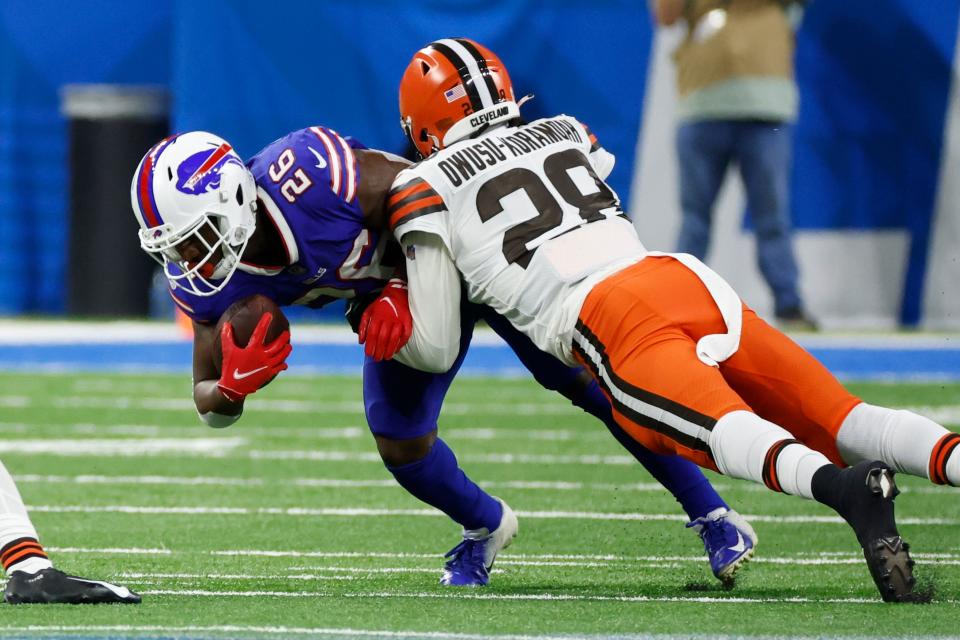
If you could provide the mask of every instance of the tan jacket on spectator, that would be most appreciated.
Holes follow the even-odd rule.
[[[778,77],[792,81],[793,73],[794,33],[779,0],[690,0],[684,12],[688,27],[687,36],[674,54],[678,71],[678,89],[681,99],[697,90],[739,77]],[[695,37],[700,20],[713,9],[725,9],[726,24],[708,37],[702,39]]]

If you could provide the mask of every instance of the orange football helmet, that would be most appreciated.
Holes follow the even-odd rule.
[[[460,38],[438,40],[417,51],[406,69],[400,84],[399,101],[402,127],[423,158],[457,141],[477,134],[492,126],[519,117],[519,106],[515,100],[511,81],[505,67],[497,56],[487,48],[469,39]]]

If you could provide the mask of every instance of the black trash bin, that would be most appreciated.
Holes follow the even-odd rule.
[[[138,162],[149,147],[169,133],[168,99],[166,89],[149,86],[99,85],[66,85],[62,91],[62,111],[69,119],[69,176],[70,182],[67,287],[67,310],[71,315],[92,316],[146,316],[149,311],[150,286],[156,263],[140,250],[137,236],[138,226],[130,207],[130,183]]]

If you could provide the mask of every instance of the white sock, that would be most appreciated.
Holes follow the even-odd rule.
[[[38,540],[37,533],[30,520],[20,495],[12,478],[6,468],[0,462],[0,562],[8,575],[14,571],[22,571],[33,573],[52,566]]]
[[[710,437],[710,447],[718,467],[725,475],[764,484],[772,489],[812,499],[812,477],[817,470],[830,463],[822,454],[794,441],[793,436],[784,429],[748,411],[735,411],[724,416],[715,424]]]
[[[897,410],[861,403],[850,412],[842,424],[837,436],[837,446],[844,460],[850,464],[865,460],[881,460],[899,471],[926,478],[941,483],[945,480],[953,485],[960,485],[960,455],[949,455],[943,464],[931,464],[933,455],[943,458],[943,453],[950,451],[951,440],[960,440],[960,437],[946,438],[953,435],[947,429],[927,418],[906,410]]]

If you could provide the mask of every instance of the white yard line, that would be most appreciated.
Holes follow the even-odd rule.
[[[89,474],[79,475],[59,475],[19,474],[14,476],[18,483],[62,484],[133,485],[236,486],[240,487],[293,485],[301,487],[358,489],[375,488],[395,489],[400,486],[392,479],[357,480],[342,478],[317,478],[299,477],[275,479],[205,476],[120,475],[114,476]],[[477,479],[477,483],[485,488],[541,491],[614,491],[648,493],[662,493],[667,490],[658,483],[608,483],[553,481],[506,481]],[[945,486],[901,487],[901,493],[945,495],[956,492],[956,488]],[[741,483],[735,486],[740,490],[767,493],[768,488],[758,485]],[[732,491],[734,485],[711,483],[718,492]]]
[[[0,454],[7,453],[66,456],[117,456],[130,457],[134,456],[179,454],[212,457],[222,457],[238,447],[247,444],[247,439],[240,437],[223,437],[221,438],[145,438],[111,439],[0,439]]]
[[[117,555],[149,555],[168,556],[173,554],[173,550],[162,548],[113,548],[109,547],[103,548],[52,547],[45,547],[46,550],[51,552],[69,554],[94,554]]]
[[[286,574],[280,575],[272,574],[227,574],[165,573],[149,573],[123,572],[114,574],[114,577],[131,580],[147,579],[174,580],[194,579],[199,580],[234,580],[238,581],[271,580],[332,581],[341,580],[345,581],[357,579],[352,575],[337,576],[306,574]],[[349,569],[344,569],[344,573],[353,572]]]
[[[105,396],[89,395],[71,395],[48,398],[16,394],[0,394],[0,407],[21,408],[54,406],[60,408],[99,408],[121,410],[186,411],[192,414],[195,410],[192,399],[186,393],[181,397],[154,397],[138,395]],[[502,400],[495,402],[473,402],[453,401],[443,404],[443,412],[448,415],[578,415],[581,411],[555,396],[549,396],[541,402]],[[326,401],[291,399],[275,399],[257,398],[249,409],[281,413],[308,414],[326,413],[363,415],[364,409],[362,400],[332,400]],[[960,424],[960,405],[933,405],[896,407],[910,410],[945,424]],[[554,432],[556,439],[566,439],[565,433],[561,430]],[[478,430],[478,439],[482,438],[486,428]],[[523,433],[524,429],[509,429],[516,434]],[[551,435],[543,435],[543,439],[550,439]]]
[[[628,455],[604,455],[598,454],[566,455],[507,453],[474,454],[464,453],[457,456],[459,460],[471,463],[506,464],[548,464],[615,465],[619,466],[637,464],[635,459]],[[374,462],[382,464],[379,454],[372,452],[361,452],[322,450],[314,451],[292,450],[252,450],[247,453],[251,459],[285,460],[339,461],[348,462]]]
[[[198,477],[154,476],[156,475],[128,476],[80,475],[71,476],[24,474],[19,474],[14,476],[17,483],[69,484],[124,485],[157,485],[202,486],[206,485],[219,486],[240,486],[245,487],[266,485],[265,479],[258,478]],[[274,484],[283,484],[289,481],[278,481]]]
[[[14,479],[19,483],[96,485],[121,486],[127,485],[226,486],[251,487],[260,486],[291,486],[322,488],[342,488],[353,489],[380,488],[395,489],[400,487],[393,478],[374,480],[358,480],[339,478],[308,478],[300,477],[276,479],[196,476],[186,477],[151,475],[129,475],[117,476],[95,475],[59,475],[17,474]],[[662,493],[667,490],[657,483],[638,483],[628,484],[534,481],[490,481],[476,480],[481,486],[493,489],[501,489],[549,491],[569,491],[588,490]],[[728,486],[714,484],[716,490],[727,490]]]
[[[743,604],[875,604],[885,606],[878,598],[825,598],[821,599],[804,597],[772,598],[693,596],[609,596],[554,593],[530,594],[479,593],[459,590],[455,593],[431,592],[366,592],[346,593],[291,591],[223,591],[192,589],[143,590],[142,595],[161,595],[203,597],[269,597],[292,598],[354,598],[358,599],[381,598],[459,600],[522,601],[574,601],[578,602],[589,601],[641,603],[701,603],[716,604],[720,603]],[[955,603],[955,600],[941,600],[940,603]]]
[[[27,507],[29,511],[49,513],[106,513],[168,515],[233,515],[256,516],[327,517],[447,517],[436,509],[390,509],[349,507],[331,508],[292,507],[280,508],[271,507],[261,508],[209,506],[173,507],[130,505],[32,505]],[[621,513],[574,511],[529,511],[517,510],[517,516],[528,519],[559,519],[605,521],[667,521],[686,522],[686,516],[661,513]],[[791,523],[814,524],[845,524],[840,517],[804,515],[782,516],[751,514],[743,514],[749,521],[783,524]],[[960,519],[948,518],[925,518],[907,517],[898,519],[899,524],[933,526],[960,525]]]
[[[288,567],[292,571],[311,571],[360,573],[369,572],[432,572],[437,570],[432,565],[441,558],[440,553],[325,551],[257,550],[173,551],[169,549],[47,547],[48,552],[60,554],[146,555],[162,556],[199,554],[232,557],[300,558],[335,559],[346,560],[357,559],[426,560],[431,562],[430,568],[412,567],[352,567],[340,565],[307,565]],[[651,563],[702,563],[707,561],[704,555],[678,556],[631,556],[603,554],[520,554],[505,552],[498,557],[498,566],[619,566],[625,563],[645,565]],[[828,566],[839,565],[858,565],[863,563],[862,554],[850,551],[833,552],[801,553],[785,556],[756,556],[750,561],[759,564]],[[911,554],[914,558],[930,564],[960,567],[960,553],[929,553],[919,552]],[[191,577],[185,574],[149,574],[149,577]],[[147,577],[148,574],[124,574],[120,577]],[[265,579],[272,576],[257,576]]]
[[[384,638],[400,638],[440,640],[606,640],[612,636],[595,634],[525,635],[521,634],[459,633],[439,631],[375,630],[365,630],[350,628],[220,625],[193,626],[145,625],[30,625],[26,626],[0,626],[0,631],[15,633],[43,632],[48,633],[128,633],[158,635],[165,638],[173,634],[234,634],[267,635],[284,637],[305,635],[310,636],[330,636],[336,638],[350,637],[379,639]],[[623,640],[679,640],[677,635],[616,634],[616,638]],[[716,635],[695,635],[684,634],[682,638],[716,639]],[[768,636],[737,636],[759,640],[775,640]],[[914,640],[928,640],[919,637]],[[810,638],[797,640],[816,640]],[[863,640],[852,638],[846,640]]]
[[[0,395],[0,407],[17,408],[39,407],[74,408],[91,408],[121,410],[182,411],[194,413],[196,409],[191,398],[186,394],[182,397],[84,396],[61,396],[50,398],[21,395]],[[444,404],[443,410],[446,415],[548,415],[562,414],[577,415],[581,411],[568,403],[548,402],[541,403],[529,402],[449,402]],[[364,414],[363,401],[323,401],[257,398],[250,410],[303,414]]]

